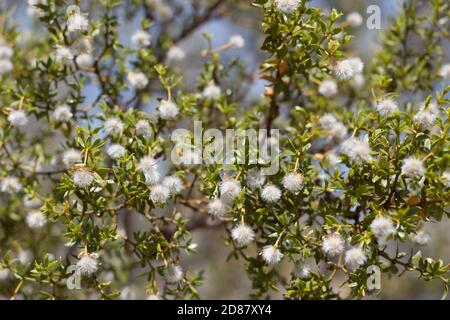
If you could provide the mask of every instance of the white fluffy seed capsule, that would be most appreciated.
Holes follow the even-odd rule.
[[[26,217],[26,222],[29,227],[33,229],[38,229],[43,227],[47,222],[45,215],[42,212],[38,211],[32,211],[28,213]]]
[[[450,79],[450,64],[444,64],[441,68],[439,72],[439,75],[444,78],[449,79]]]
[[[58,107],[57,107],[53,113],[53,117],[56,121],[61,122],[68,122],[72,119],[73,115],[69,106],[65,104],[62,105]]]
[[[300,3],[300,0],[275,0],[276,9],[281,12],[287,14],[291,14],[295,12]]]
[[[339,80],[348,80],[352,78],[355,74],[353,67],[349,59],[345,59],[347,60],[338,61],[335,67],[334,68],[334,72],[336,76]]]
[[[363,70],[364,65],[360,58],[356,57],[347,59],[339,61],[338,61],[334,67],[334,72],[336,76],[339,80],[348,80],[352,78],[357,74],[360,74]]]
[[[89,186],[93,183],[94,179],[94,175],[92,173],[88,168],[83,167],[81,168],[77,168],[75,172],[73,173],[72,178],[74,184],[80,188],[84,188]]]
[[[241,186],[240,182],[233,179],[226,179],[220,183],[220,189],[221,195],[231,200],[234,200],[240,193],[242,189]]]
[[[77,263],[76,266],[77,270],[84,275],[90,276],[98,271],[99,265],[98,256],[99,255],[95,253],[92,253],[88,254],[84,254]]]
[[[376,106],[377,112],[382,116],[389,116],[396,113],[398,111],[398,107],[395,101],[391,99],[387,98],[388,99],[384,99],[378,102]]]
[[[167,202],[170,196],[170,189],[162,184],[152,185],[150,192],[150,199],[151,201],[156,203],[163,204]]]
[[[324,238],[322,244],[322,249],[324,253],[330,257],[333,257],[343,252],[345,243],[344,239],[338,234],[333,234]]]
[[[264,187],[261,192],[261,198],[265,201],[270,203],[274,203],[278,201],[281,197],[281,191],[277,186],[273,185],[268,185]]]
[[[280,262],[283,257],[283,255],[279,249],[274,246],[270,245],[264,247],[260,254],[265,262],[268,264],[276,264]]]
[[[22,189],[22,185],[19,180],[15,177],[10,176],[2,179],[1,178],[0,187],[0,191],[3,193],[10,194],[10,195],[18,193],[23,190]]]
[[[403,164],[401,168],[402,172],[402,174],[410,178],[422,178],[425,173],[425,169],[422,161],[412,156],[405,159],[404,158]]]
[[[162,183],[165,186],[170,190],[170,194],[173,195],[177,194],[181,192],[183,188],[183,181],[177,176],[169,176],[164,179]]]
[[[361,141],[357,139],[352,137],[343,142],[341,146],[341,150],[352,162],[356,163],[367,162],[372,159],[371,154],[371,149],[369,145],[365,141]]]
[[[118,159],[123,156],[126,153],[126,149],[122,146],[118,144],[112,144],[112,145],[108,147],[107,152],[108,156],[112,158],[113,159]]]
[[[143,30],[138,30],[132,35],[131,40],[134,45],[138,47],[146,47],[150,46],[151,42],[151,34]]]
[[[117,135],[121,134],[124,128],[124,124],[120,119],[116,117],[114,117],[107,119],[104,123],[104,127],[106,134],[111,135]]]
[[[134,72],[130,71],[127,76],[128,82],[134,87],[139,90],[144,89],[147,85],[149,81],[145,74],[141,72]]]
[[[140,135],[147,137],[150,137],[151,133],[151,127],[148,121],[146,120],[139,120],[136,124],[136,132],[139,136]]]
[[[81,152],[75,149],[71,148],[66,150],[65,150],[62,156],[62,160],[64,164],[66,167],[70,167],[75,164],[77,163],[81,163],[82,161],[82,157]]]
[[[28,119],[26,113],[22,110],[13,110],[15,111],[11,111],[7,118],[7,119],[11,125],[12,126],[18,128],[22,128],[26,126],[28,122]]]
[[[174,119],[179,114],[179,110],[177,106],[174,102],[165,100],[162,100],[159,106],[158,107],[158,113],[161,119],[167,120]]]
[[[352,248],[347,251],[346,251],[344,259],[346,265],[351,271],[355,271],[356,270],[366,262],[367,258],[362,248],[360,248],[354,247],[356,248]]]
[[[172,46],[168,51],[167,55],[167,59],[171,61],[180,61],[185,59],[186,55],[185,51],[180,48],[181,47],[176,46]]]
[[[81,53],[83,54],[78,55],[75,60],[79,68],[84,70],[92,68],[94,64],[94,58],[91,54],[85,53]]]
[[[239,35],[234,35],[230,37],[229,42],[230,45],[236,48],[243,48],[245,45],[245,41],[243,37]]]
[[[363,21],[363,17],[357,12],[352,12],[348,14],[346,18],[346,22],[351,26],[354,27],[358,27],[362,25]]]
[[[292,193],[296,193],[300,191],[303,187],[304,178],[303,175],[295,172],[292,172],[288,173],[284,176],[282,181],[283,187]]]
[[[418,230],[411,238],[414,242],[420,245],[426,245],[431,240],[431,236],[423,230]]]
[[[146,156],[142,158],[141,158],[137,166],[137,169],[143,173],[148,184],[158,184],[165,174],[164,173],[164,169],[159,161],[150,156]]]
[[[204,98],[211,100],[216,100],[220,98],[221,96],[221,88],[214,84],[214,82],[210,82],[204,89],[202,94]]]
[[[68,12],[67,27],[68,32],[74,32],[79,30],[82,31],[87,30],[89,25],[88,19],[86,18],[85,14],[81,14],[81,9],[77,6],[73,5],[68,8]]]
[[[231,235],[233,239],[238,245],[243,246],[248,244],[254,240],[255,234],[253,230],[247,225],[242,223],[235,226],[231,231]]]
[[[374,219],[370,224],[370,228],[380,244],[384,244],[385,243],[387,238],[392,235],[395,234],[395,228],[393,222],[390,217],[383,216],[379,216]]]
[[[184,275],[184,273],[182,267],[178,265],[173,265],[169,267],[167,271],[167,277],[168,281],[173,282],[178,282],[182,280]]]
[[[74,56],[72,52],[69,47],[63,46],[57,46],[55,51],[55,55],[54,57],[57,62],[64,64],[68,64],[72,62],[74,57]]]
[[[337,83],[333,80],[323,80],[320,84],[318,88],[318,93],[326,97],[331,97],[337,94],[338,90],[338,88]]]
[[[264,185],[266,178],[263,171],[259,169],[253,169],[249,170],[246,175],[246,185],[252,190],[257,189],[255,188],[260,188]]]
[[[215,217],[218,217],[224,215],[226,212],[226,204],[219,198],[215,198],[211,200],[210,201],[207,206],[208,212],[211,215]]]

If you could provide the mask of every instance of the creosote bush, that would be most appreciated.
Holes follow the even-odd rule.
[[[195,256],[197,244],[192,241],[192,232],[204,227],[224,233],[230,259],[237,259],[252,281],[251,298],[267,298],[279,291],[286,299],[363,298],[381,288],[373,288],[369,267],[389,276],[411,273],[424,280],[440,282],[445,296],[448,288],[449,262],[429,257],[416,250],[404,252],[399,244],[413,242],[426,246],[431,236],[422,229],[427,224],[436,224],[450,216],[449,195],[450,188],[449,93],[450,68],[444,49],[448,45],[450,13],[448,0],[405,1],[398,16],[383,33],[373,59],[364,62],[350,47],[353,30],[362,24],[362,16],[314,7],[306,0],[255,0],[251,3],[222,0],[204,2],[116,0],[80,1],[28,0],[28,13],[34,24],[29,37],[20,31],[9,7],[0,6],[0,296],[20,299],[115,298],[182,299],[200,298],[198,288],[206,279],[201,271],[184,262],[187,254]],[[223,60],[223,53],[245,47],[245,39],[238,34],[216,48],[211,35],[204,34],[203,66],[195,79],[179,70],[178,62],[190,59],[179,43],[209,20],[246,6],[255,6],[261,14],[262,50],[265,58],[258,72],[266,86],[258,100],[245,99],[247,87],[255,78],[238,59]],[[195,121],[201,121],[204,129],[279,129],[279,139],[271,136],[259,142],[276,148],[279,171],[265,176],[263,163],[247,161],[224,164],[188,162],[203,153],[196,148],[180,155],[184,162],[173,163],[174,142],[170,134],[179,127],[192,127]],[[122,21],[140,23],[131,35],[120,31]],[[176,21],[177,12],[188,12],[181,24]],[[340,284],[349,289],[344,296],[338,292]],[[227,272],[226,257],[222,257],[222,272]],[[244,158],[248,157],[251,149],[246,143]],[[155,105],[155,112],[148,112],[148,105]],[[134,289],[131,279],[141,284]]]

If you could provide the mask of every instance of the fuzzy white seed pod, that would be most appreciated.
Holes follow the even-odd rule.
[[[280,250],[276,247],[271,245],[268,245],[264,247],[260,253],[264,261],[268,264],[276,264],[280,262],[283,257],[283,255]]]
[[[45,11],[40,8],[39,9],[36,5],[40,4],[44,4],[48,1],[46,0],[29,0],[27,1],[28,5],[27,10],[27,15],[33,18],[39,18],[44,16],[45,15]]]
[[[431,101],[427,107],[424,102],[424,105],[423,103],[419,111],[413,118],[415,122],[419,125],[422,130],[427,130],[434,126],[439,115],[439,109],[436,103]]]
[[[26,114],[23,110],[14,110],[12,111],[11,111],[7,118],[8,122],[9,120],[10,125],[16,128],[23,128],[27,125],[28,121],[28,118]]]
[[[358,57],[351,57],[353,58],[349,58],[348,60],[353,70],[354,75],[362,73],[364,68],[364,64],[362,60]]]
[[[225,202],[219,198],[215,198],[211,200],[210,201],[207,206],[208,214],[209,214],[215,217],[219,217],[225,214],[227,210],[227,206]]]
[[[264,174],[262,170],[256,169],[252,169],[247,172],[246,177],[246,184],[251,190],[255,190],[257,188],[261,188],[264,184],[266,180],[266,176]]]
[[[145,74],[141,72],[137,72],[129,71],[127,75],[128,82],[134,87],[139,90],[140,90],[144,89],[147,85],[149,81]]]
[[[10,73],[13,69],[13,65],[10,60],[0,60],[0,75],[6,75]]]
[[[23,199],[23,203],[26,208],[39,208],[43,204],[42,200],[35,196],[30,194],[26,194]]]
[[[328,131],[327,134],[331,135],[334,139],[340,140],[344,139],[347,135],[347,129],[345,125],[341,122],[336,119],[332,114],[326,113],[328,114],[324,114],[319,120],[319,123],[322,128]]]
[[[364,252],[362,248],[356,247],[350,249],[345,253],[344,260],[346,265],[351,271],[355,271],[367,261],[367,257]]]
[[[447,187],[450,187],[450,171],[447,171],[443,173],[442,178],[442,179],[444,183]]]
[[[247,245],[254,240],[255,236],[255,234],[253,230],[247,225],[243,223],[236,225],[231,231],[231,235],[233,239],[238,245],[243,246]]]
[[[322,244],[322,249],[325,254],[330,257],[333,257],[342,253],[344,249],[345,242],[343,238],[338,234],[333,234],[324,238]]]
[[[385,244],[388,237],[395,234],[396,230],[394,226],[394,224],[390,217],[384,216],[379,216],[374,219],[370,224],[370,228],[380,244]]]
[[[439,75],[444,78],[446,79],[450,79],[450,63],[446,64],[444,64],[441,68],[439,72]]]
[[[8,177],[2,178],[0,181],[0,191],[3,193],[10,194],[10,195],[18,193],[22,191],[23,187],[18,178],[10,176]]]
[[[106,152],[107,152],[108,156],[112,158],[113,159],[118,159],[123,156],[126,152],[126,149],[122,146],[119,144],[113,144],[109,146]]]
[[[180,193],[183,189],[183,181],[177,176],[169,176],[164,179],[162,183],[165,186],[170,190],[170,194],[173,195]]]
[[[77,64],[77,65],[80,69],[87,70],[93,67],[95,60],[94,62],[94,58],[91,54],[85,53],[81,53],[83,54],[78,55],[75,60]]]
[[[29,227],[33,229],[39,229],[43,227],[47,222],[47,220],[45,216],[42,212],[38,211],[32,211],[28,213],[26,217],[26,222]]]
[[[323,80],[320,84],[318,88],[318,93],[325,97],[331,97],[337,94],[338,90],[338,88],[337,83],[333,80]]]
[[[68,32],[83,31],[87,30],[89,25],[89,22],[86,16],[86,14],[82,14],[80,8],[77,6],[70,6],[68,9],[68,13],[67,24],[67,28]]]
[[[170,61],[180,61],[185,59],[186,55],[185,51],[179,47],[177,46],[173,46],[168,50],[167,55],[167,59]]]
[[[139,47],[146,47],[150,46],[152,37],[149,33],[143,30],[138,30],[132,35],[131,39],[131,43],[132,42],[134,46]]]
[[[358,27],[362,25],[363,21],[363,17],[357,12],[350,12],[346,17],[346,21],[350,26],[354,27]]]
[[[225,179],[225,180],[221,182],[219,188],[222,196],[225,197],[230,200],[234,200],[240,193],[242,189],[239,181],[232,179]]]
[[[412,156],[409,157],[403,160],[403,163],[401,168],[402,174],[410,178],[415,179],[421,178],[424,176],[425,172],[426,171],[422,161]]]
[[[181,266],[177,265],[172,265],[168,268],[167,273],[167,280],[170,282],[178,282],[182,280],[184,276],[184,272]]]
[[[74,184],[80,188],[84,188],[90,186],[94,181],[94,176],[90,170],[86,168],[79,168],[73,173],[72,178]]]
[[[165,204],[168,200],[170,197],[170,193],[171,195],[170,189],[164,185],[160,184],[158,184],[152,186],[150,192],[150,200],[153,202],[161,204]]]
[[[53,117],[56,121],[61,122],[69,122],[73,117],[73,115],[69,106],[65,104],[63,104],[55,109],[53,113]]]
[[[63,46],[57,46],[55,52],[55,54],[54,59],[58,62],[66,65],[72,62],[74,58],[74,56],[70,48]]]
[[[7,45],[3,44],[0,43],[0,60],[9,60],[12,58],[13,54],[13,50],[9,47]]]
[[[397,103],[393,100],[389,98],[385,98],[387,99],[383,99],[377,103],[376,108],[378,113],[382,116],[389,116],[394,114],[397,113],[398,109],[398,107]]]
[[[12,274],[10,270],[6,268],[0,267],[0,281],[4,281],[8,279],[9,277],[10,279],[11,274]]]
[[[215,83],[211,81],[204,89],[202,94],[205,99],[214,100],[216,100],[220,98],[222,93],[221,92],[221,88],[216,85],[215,84]]]
[[[351,82],[351,86],[355,89],[357,90],[363,88],[366,82],[364,75],[360,74],[356,74],[353,78]]]
[[[142,158],[141,158],[137,166],[137,169],[143,173],[148,184],[156,184],[160,182],[164,175],[163,169],[161,167],[160,161],[150,156],[146,156]]]
[[[418,230],[416,233],[411,236],[411,239],[416,243],[420,245],[424,245],[428,244],[431,239],[431,236],[423,230]]]
[[[420,110],[414,117],[414,121],[419,125],[421,129],[426,130],[433,126],[435,123],[437,118],[436,115],[428,110]]]
[[[244,38],[240,35],[234,35],[230,37],[229,42],[230,45],[236,48],[243,48],[245,46],[245,42]]]
[[[275,0],[276,9],[281,12],[287,14],[291,14],[295,12],[298,7],[300,3],[300,0]]]
[[[339,80],[348,80],[350,79],[356,74],[352,60],[348,59],[346,59],[337,62],[333,69],[336,76]]]
[[[311,274],[311,267],[308,265],[305,264],[301,266],[300,265],[299,278],[303,279],[307,279],[310,278]]]
[[[98,271],[99,267],[98,254],[96,253],[91,253],[87,254],[83,254],[78,262],[77,261],[76,267],[79,272],[84,275],[89,276],[93,275],[94,274]]]
[[[81,163],[82,161],[82,157],[81,152],[75,149],[71,148],[66,150],[65,150],[62,156],[62,160],[65,166],[68,168],[72,166],[77,163]]]
[[[104,123],[104,129],[107,135],[117,135],[121,134],[124,128],[124,124],[120,119],[116,117],[114,117],[107,119]]]
[[[341,146],[341,152],[346,155],[353,163],[358,163],[367,162],[372,159],[371,152],[372,152],[370,147],[365,141],[361,141],[357,139],[352,137],[343,142]]]
[[[179,110],[177,106],[174,102],[165,100],[162,100],[159,105],[158,108],[158,113],[161,119],[167,120],[174,119],[179,114]]]
[[[137,135],[141,135],[146,137],[150,137],[152,132],[151,127],[148,121],[146,120],[139,120],[136,124],[135,129],[136,127],[136,133]]]
[[[302,190],[303,186],[304,178],[302,174],[294,172],[289,172],[291,173],[288,173],[284,176],[282,181],[283,187],[287,190],[292,193],[296,193]]]
[[[281,197],[281,191],[277,186],[273,185],[268,185],[264,187],[261,192],[261,198],[265,201],[269,203],[275,203],[279,201]]]

